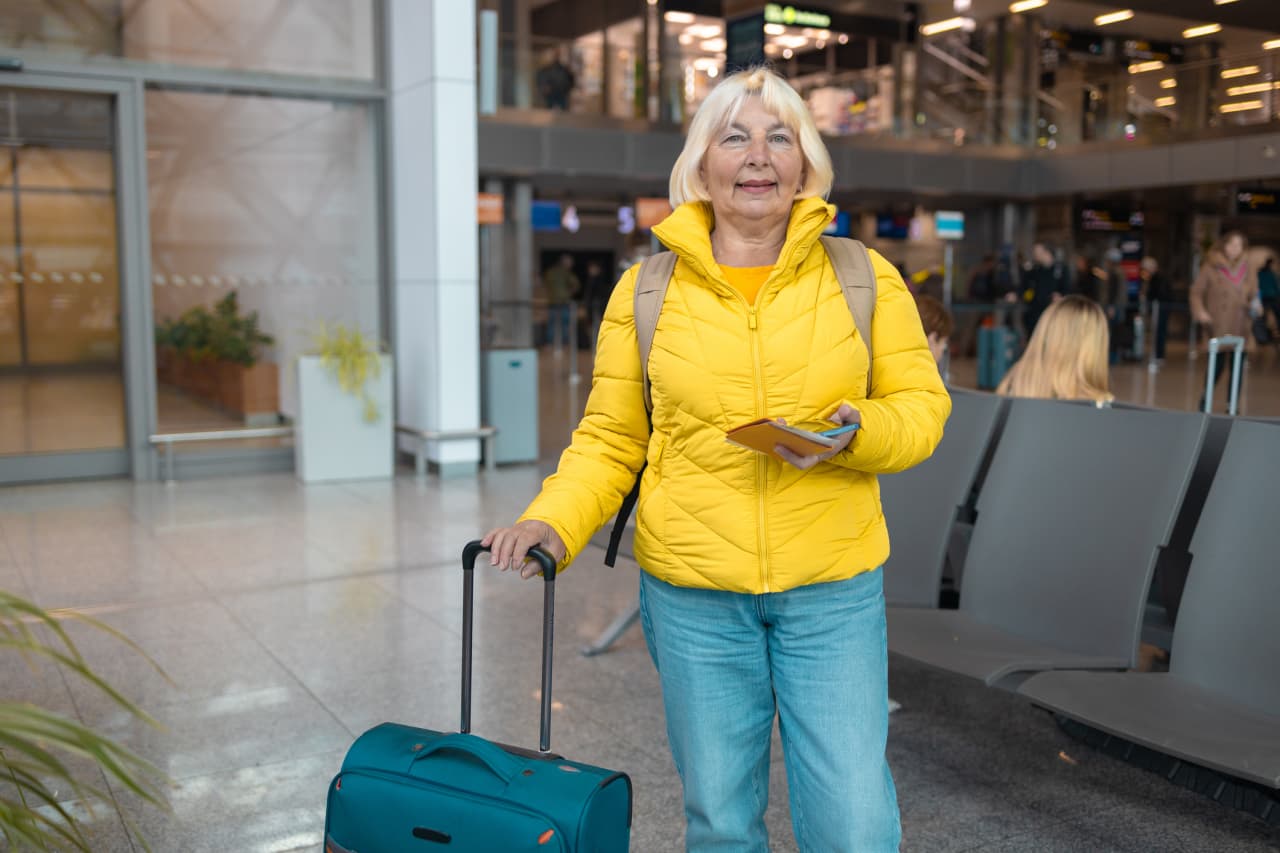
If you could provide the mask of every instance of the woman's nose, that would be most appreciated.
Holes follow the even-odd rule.
[[[762,165],[768,162],[768,148],[764,138],[754,138],[751,143],[748,149],[748,159],[750,163]]]

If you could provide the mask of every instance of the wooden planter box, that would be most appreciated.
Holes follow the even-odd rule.
[[[176,387],[190,395],[214,405],[249,422],[276,418],[279,410],[279,373],[277,364],[269,362],[259,362],[250,367],[232,363],[207,360],[192,360],[169,348],[161,348],[157,353],[157,373],[159,381]]]

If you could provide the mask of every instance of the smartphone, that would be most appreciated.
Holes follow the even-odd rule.
[[[861,424],[853,423],[818,432],[821,435],[827,437],[835,437],[856,431]]]

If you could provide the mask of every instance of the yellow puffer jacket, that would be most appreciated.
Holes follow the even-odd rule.
[[[786,242],[753,308],[725,280],[710,249],[712,215],[708,204],[685,203],[654,231],[679,256],[657,329],[649,364],[653,405],[651,433],[645,409],[633,314],[636,267],[623,275],[605,311],[587,410],[557,468],[523,517],[546,521],[561,535],[572,558],[617,510],[643,461],[647,460],[637,512],[635,558],[646,571],[674,585],[752,593],[776,592],[814,583],[842,580],[881,565],[890,553],[876,475],[906,469],[927,458],[940,440],[951,404],[928,348],[914,301],[893,266],[872,252],[879,291],[872,324],[874,360],[870,399],[867,395],[867,352],[819,238],[834,210],[818,198],[794,204]],[[823,428],[843,400],[861,411],[862,426],[848,450],[806,471],[725,442],[725,430],[759,417],[780,417],[797,426]]]

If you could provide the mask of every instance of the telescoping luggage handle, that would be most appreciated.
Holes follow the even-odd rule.
[[[1242,363],[1246,340],[1239,336],[1220,336],[1208,340],[1208,359],[1204,400],[1204,411],[1212,414],[1217,359],[1222,350],[1233,349],[1233,358],[1228,403],[1228,414],[1233,416],[1237,415]]]
[[[550,753],[550,739],[553,635],[554,629],[554,591],[556,571],[556,560],[542,549],[535,547],[529,551],[529,557],[540,564],[544,579],[544,595],[540,729],[539,752]],[[478,555],[489,550],[477,540],[465,545],[463,556],[464,585],[463,598],[462,677],[461,716],[460,731],[465,734],[470,732],[471,710],[473,616],[474,594],[474,568]]]

